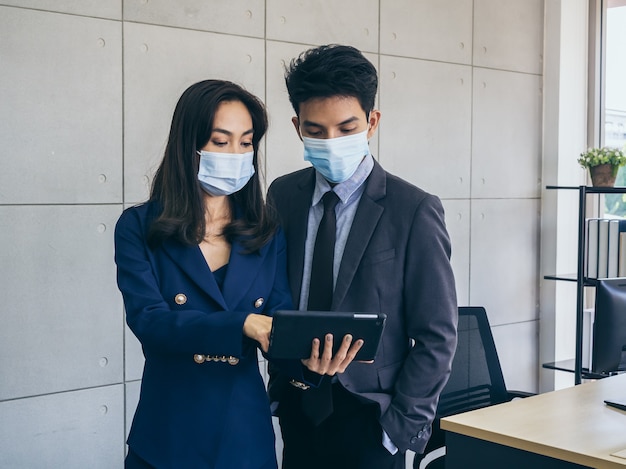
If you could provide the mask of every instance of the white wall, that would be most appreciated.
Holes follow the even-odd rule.
[[[543,177],[547,184],[562,186],[576,186],[584,184],[586,173],[578,164],[576,160],[581,150],[587,148],[587,74],[588,64],[587,53],[589,0],[546,0],[544,53],[546,58],[544,70],[544,82],[543,157]],[[541,249],[541,274],[546,275],[575,273],[577,269],[578,191],[566,190],[544,190],[542,200]],[[576,283],[550,280],[540,280],[541,319],[540,324],[540,363],[571,359],[575,356],[576,312]],[[566,372],[553,372],[542,368],[540,376],[540,391],[547,391],[574,384],[574,374]]]
[[[380,70],[379,106],[383,114],[378,137],[372,142],[373,152],[385,168],[440,196],[446,209],[460,304],[486,305],[509,388],[536,391],[538,386],[539,215],[541,188],[542,97],[544,0],[343,0],[241,0],[234,2],[143,0],[0,0],[0,294],[3,299],[0,315],[0,467],[122,468],[125,435],[137,401],[142,365],[141,347],[124,326],[122,301],[115,285],[112,236],[114,224],[124,206],[143,201],[164,147],[173,108],[182,91],[193,82],[212,77],[236,80],[266,101],[272,122],[266,142],[267,180],[303,166],[300,144],[290,123],[291,111],[282,79],[282,64],[311,45],[338,41],[359,47]]]

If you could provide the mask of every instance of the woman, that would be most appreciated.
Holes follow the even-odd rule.
[[[285,267],[285,240],[274,219],[266,211],[261,191],[258,170],[258,146],[267,128],[267,115],[261,101],[237,85],[226,81],[208,80],[190,86],[181,97],[175,109],[165,155],[155,177],[148,203],[125,210],[116,225],[115,254],[119,287],[123,295],[128,325],[143,345],[145,363],[140,398],[128,440],[129,452],[125,467],[188,468],[276,468],[275,444],[268,400],[258,366],[257,345],[267,352],[272,310],[292,308]]]

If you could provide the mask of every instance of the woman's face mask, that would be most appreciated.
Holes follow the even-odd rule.
[[[249,152],[240,154],[234,153],[224,153],[204,151],[197,151],[200,156],[200,161],[198,175],[198,179],[203,190],[209,194],[216,196],[233,194],[243,188],[248,182],[255,172],[253,161],[254,152]]]

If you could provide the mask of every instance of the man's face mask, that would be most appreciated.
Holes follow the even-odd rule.
[[[351,135],[329,139],[319,139],[307,137],[302,137],[304,145],[304,160],[309,161],[316,170],[321,173],[324,178],[333,183],[340,183],[345,181],[353,175],[363,158],[369,154],[369,149],[367,137],[368,130]]]

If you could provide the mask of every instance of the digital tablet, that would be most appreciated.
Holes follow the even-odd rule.
[[[363,345],[354,360],[370,361],[375,359],[387,316],[383,313],[345,312],[325,311],[293,311],[281,310],[273,313],[273,323],[270,338],[268,357],[280,359],[297,359],[308,358],[311,352],[312,342],[314,338],[320,339],[320,355],[323,351],[324,339],[325,335],[329,333],[333,334],[333,356],[338,350],[345,335],[350,333],[353,337],[353,342],[359,339],[363,339]]]
[[[611,406],[621,410],[626,411],[626,398],[622,399],[608,399],[603,401],[609,406]]]

